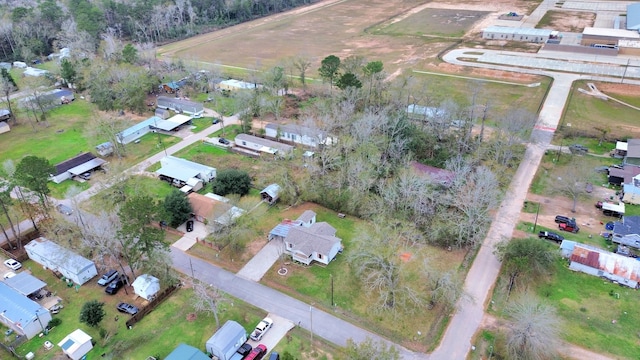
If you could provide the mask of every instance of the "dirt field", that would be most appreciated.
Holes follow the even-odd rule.
[[[591,12],[573,11],[559,11],[549,10],[541,20],[538,28],[560,31],[561,32],[568,32],[581,33],[585,27],[592,27],[596,18],[596,14]]]
[[[310,6],[279,14],[163,46],[158,51],[161,56],[186,59],[250,69],[270,67],[289,57],[303,56],[312,60],[311,77],[315,74],[321,59],[332,53],[342,58],[352,55],[360,55],[370,60],[381,60],[385,65],[385,70],[389,73],[408,68],[425,68],[431,63],[435,63],[437,54],[452,44],[452,40],[442,39],[427,39],[413,35],[404,36],[379,35],[368,33],[377,24],[396,24],[428,8],[428,13],[437,14],[437,24],[465,22],[466,33],[476,37],[480,29],[489,25],[502,14],[510,11],[527,12],[532,2],[499,0],[490,2],[469,0],[462,2],[441,2],[429,3],[419,0],[404,0],[391,2],[380,0],[325,0]],[[473,25],[469,26],[464,16],[469,15],[466,11],[476,14]],[[416,27],[416,31],[428,36],[429,27],[422,30]]]

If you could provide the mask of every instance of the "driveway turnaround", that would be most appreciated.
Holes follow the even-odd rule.
[[[171,255],[175,269],[188,275],[192,275],[206,284],[210,284],[231,295],[252,305],[260,308],[272,314],[283,318],[311,332],[316,335],[340,346],[346,346],[348,338],[358,343],[370,338],[374,341],[382,341],[389,345],[395,346],[400,352],[402,359],[429,359],[428,355],[414,353],[375,334],[354,325],[339,318],[261,284],[239,277],[212,264],[184,253],[178,249],[171,247]]]

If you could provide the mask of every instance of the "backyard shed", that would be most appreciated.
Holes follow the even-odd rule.
[[[163,119],[168,119],[170,116],[170,111],[166,109],[157,108],[155,111],[155,116],[160,118]]]
[[[211,360],[208,356],[198,349],[192,346],[182,343],[164,359],[167,360]]]
[[[271,205],[275,203],[279,197],[280,190],[280,186],[277,184],[270,184],[263,190],[262,190],[260,194],[262,199]]]
[[[92,338],[86,333],[80,329],[77,329],[67,336],[61,341],[58,344],[62,349],[64,353],[72,360],[78,360],[82,358],[93,348],[92,342]]]
[[[44,328],[52,318],[50,312],[45,308],[21,294],[3,282],[0,282],[0,322],[9,328],[15,331],[19,334],[24,335],[29,339],[42,332]]]
[[[144,274],[137,277],[135,281],[131,284],[134,289],[134,293],[139,296],[149,301],[153,300],[156,295],[160,289],[160,281],[155,277],[148,274]]]
[[[97,152],[100,156],[107,156],[112,154],[114,149],[112,143],[110,142],[105,142],[101,144],[100,144],[95,147]]]
[[[5,121],[10,119],[11,117],[11,112],[7,109],[0,109],[0,121]]]
[[[247,341],[247,334],[244,328],[238,323],[229,319],[228,321],[206,341],[206,351],[215,356],[220,360],[228,360],[232,357],[239,347]]]
[[[26,245],[24,247],[30,259],[54,271],[60,272],[64,276],[80,286],[97,275],[97,270],[95,264],[91,261],[45,238],[40,237],[33,240]]]

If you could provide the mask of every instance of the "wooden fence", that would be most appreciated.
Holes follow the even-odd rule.
[[[131,317],[126,323],[127,328],[131,328],[135,324],[141,320],[167,298],[180,288],[180,284],[168,288],[159,293],[156,297],[145,306],[136,314]]]

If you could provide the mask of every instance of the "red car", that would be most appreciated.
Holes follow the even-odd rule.
[[[261,360],[267,352],[267,348],[264,344],[260,344],[254,348],[248,356],[243,359],[245,360]]]
[[[568,223],[562,223],[558,224],[559,229],[563,231],[575,233],[578,233],[579,229],[579,228],[575,222],[572,222]]]

